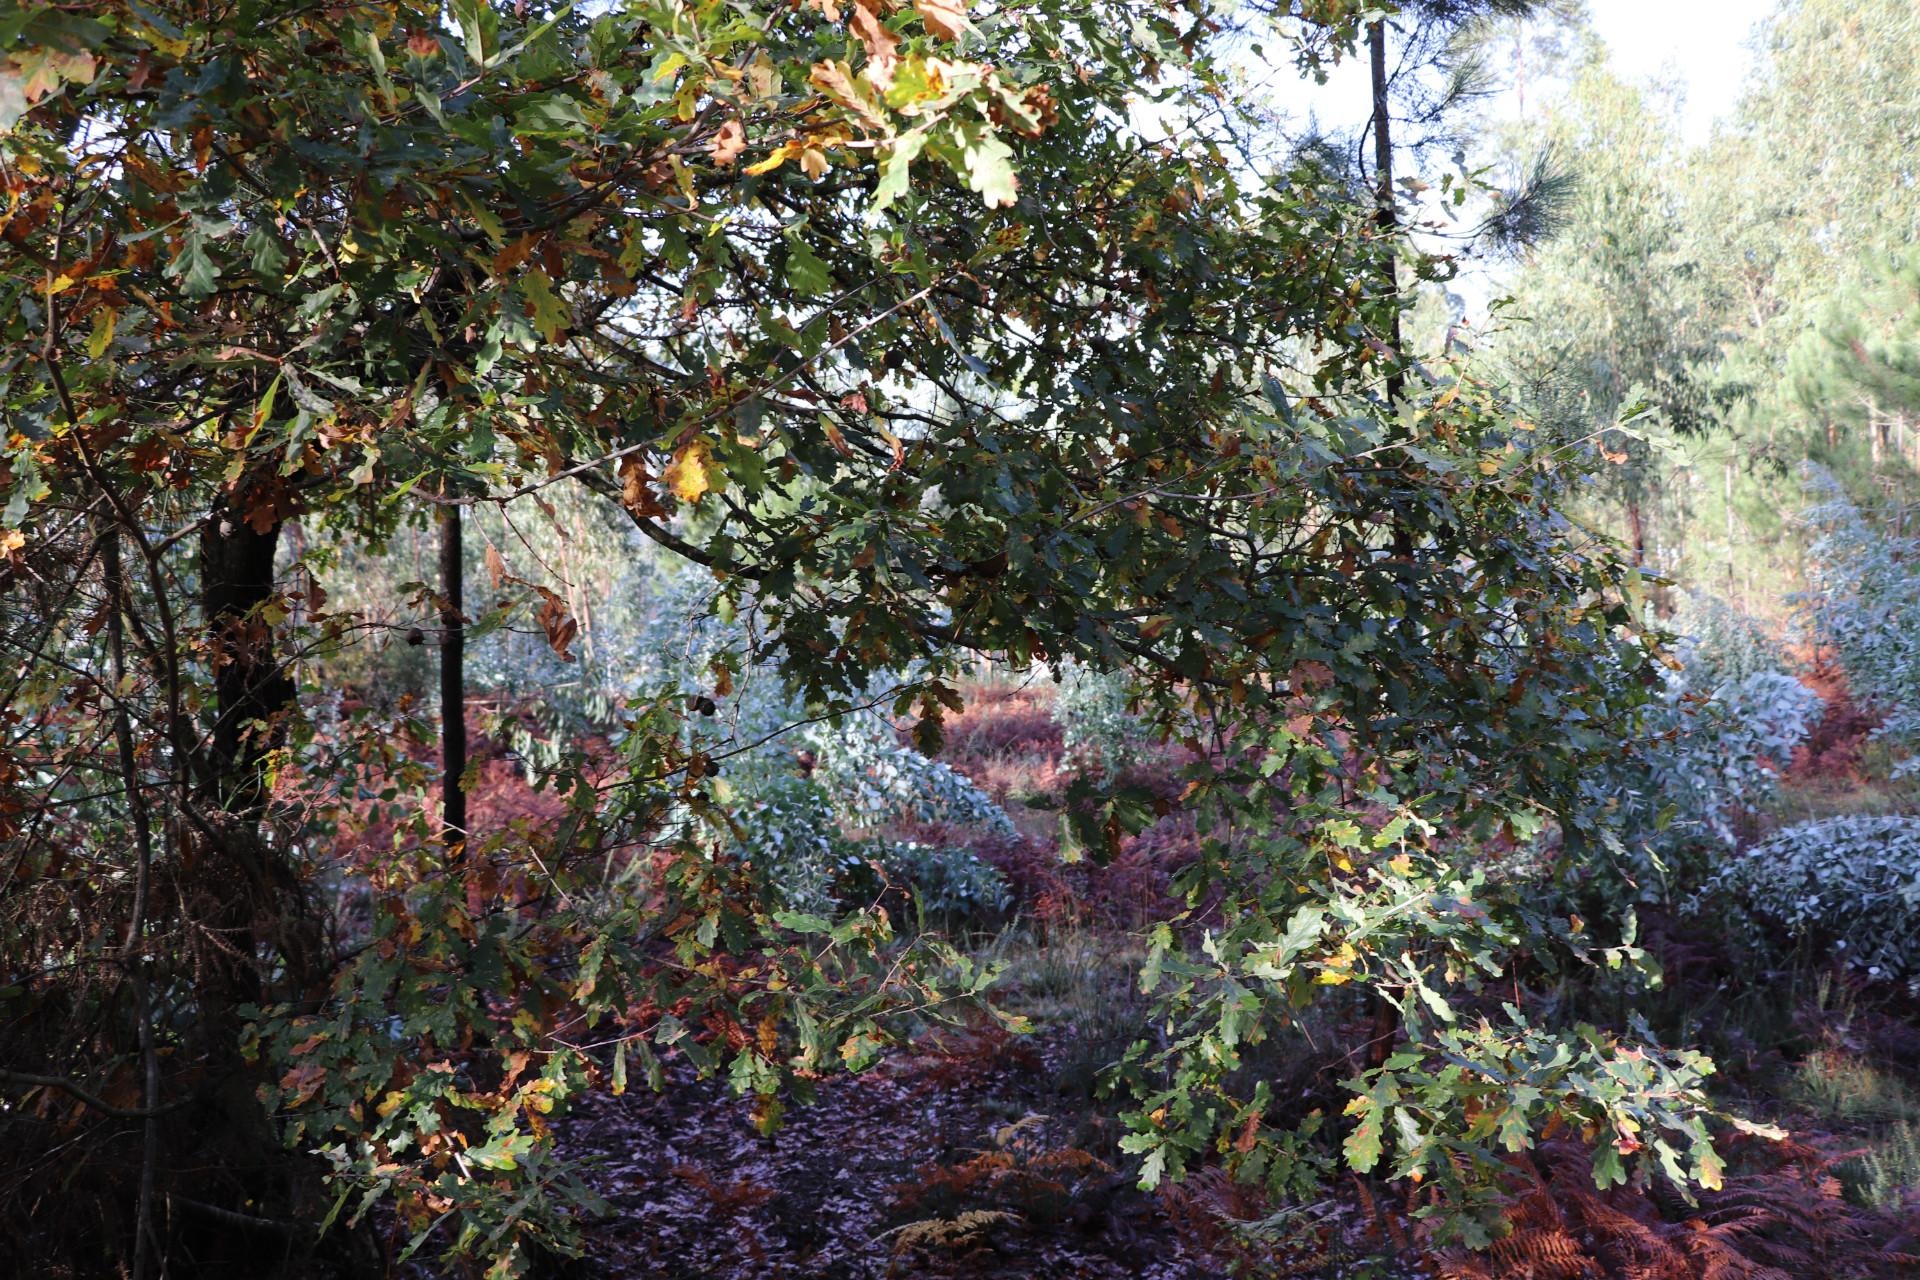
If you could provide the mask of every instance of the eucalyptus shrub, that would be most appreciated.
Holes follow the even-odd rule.
[[[1732,822],[1738,811],[1760,808],[1773,796],[1785,765],[1819,720],[1824,705],[1818,694],[1793,677],[1778,671],[1759,671],[1695,694],[1683,675],[1669,690],[1663,708],[1675,735],[1660,764],[1665,795],[1721,846],[1730,847],[1738,841]],[[1704,700],[1687,704],[1694,695]]]
[[[869,902],[890,887],[907,893],[921,912],[938,924],[957,924],[989,919],[1007,908],[1012,896],[1000,871],[964,848],[846,834],[833,793],[816,780],[790,777],[771,781],[740,802],[736,853],[758,865],[784,909],[827,917]]]
[[[1755,948],[1778,956],[1787,942],[1830,948],[1833,957],[1864,976],[1920,988],[1920,818],[1908,816],[1836,817],[1785,828],[1724,863],[1691,903],[1693,911],[1733,920]]]
[[[1920,538],[1904,536],[1871,521],[1845,494],[1837,480],[1824,469],[1809,464],[1804,477],[1816,501],[1801,518],[1816,536],[1809,552],[1809,590],[1799,598],[1814,639],[1833,648],[1856,700],[1884,718],[1874,736],[1909,757],[1895,767],[1895,775],[1910,775],[1920,768],[1920,735]]]
[[[989,916],[1004,908],[1010,897],[1001,873],[963,848],[914,844],[890,838],[887,830],[900,824],[938,825],[1009,838],[1015,831],[1010,817],[966,776],[903,741],[892,720],[872,705],[823,716],[782,683],[776,669],[749,656],[749,621],[739,615],[724,621],[704,612],[709,580],[678,565],[653,566],[645,579],[650,608],[630,635],[612,635],[602,643],[623,657],[626,696],[639,698],[701,687],[705,715],[688,718],[685,731],[691,748],[727,763],[713,787],[738,815],[731,853],[755,863],[781,907],[825,915],[868,903],[888,884],[914,894],[928,914],[943,922]],[[875,679],[867,703],[881,702],[902,680]]]
[[[1079,768],[1100,768],[1110,773],[1122,771],[1140,759],[1147,739],[1144,724],[1129,710],[1130,690],[1124,675],[1069,662],[1059,669],[1059,685],[1053,705],[1053,715],[1061,727],[1066,762]]]
[[[950,925],[988,921],[1006,911],[1013,899],[1003,873],[967,849],[909,841],[891,842],[887,849],[887,866],[912,890],[917,909],[932,922]]]
[[[1676,646],[1675,667],[1668,670],[1659,696],[1642,710],[1640,736],[1612,767],[1593,776],[1591,797],[1617,824],[1606,840],[1608,855],[1587,865],[1602,894],[1628,902],[1653,902],[1686,895],[1704,874],[1710,858],[1737,845],[1736,819],[1741,812],[1762,808],[1776,792],[1782,770],[1817,722],[1824,706],[1819,696],[1798,680],[1775,668],[1784,656],[1752,621],[1718,601],[1695,599],[1680,611],[1679,625],[1692,628]]]
[[[1687,684],[1698,691],[1741,682],[1752,675],[1785,671],[1790,662],[1780,642],[1753,617],[1718,597],[1697,590],[1682,594],[1671,627],[1680,638],[1677,648]]]

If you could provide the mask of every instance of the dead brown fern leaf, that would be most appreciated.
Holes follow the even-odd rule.
[[[1676,1189],[1616,1187],[1600,1193],[1592,1184],[1588,1149],[1572,1142],[1545,1143],[1530,1159],[1518,1161],[1505,1217],[1510,1233],[1479,1254],[1452,1249],[1434,1256],[1443,1280],[1803,1280],[1888,1280],[1917,1274],[1912,1257],[1874,1241],[1876,1220],[1847,1204],[1830,1167],[1847,1156],[1799,1142],[1756,1144],[1737,1141],[1728,1144],[1755,1166],[1689,1203]]]

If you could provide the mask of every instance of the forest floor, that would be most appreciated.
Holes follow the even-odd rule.
[[[1060,1086],[1064,1046],[1036,1036],[1011,1048],[998,1038],[922,1049],[865,1074],[826,1081],[813,1105],[795,1108],[773,1140],[755,1131],[747,1105],[718,1081],[674,1081],[664,1094],[598,1095],[566,1119],[563,1142],[570,1156],[591,1161],[585,1175],[611,1212],[589,1230],[586,1274],[611,1280],[800,1280],[880,1280],[884,1277],[1029,1277],[1065,1280],[1197,1280],[1230,1274],[1228,1253],[1209,1247],[1218,1186],[1152,1195],[1136,1190],[1134,1178],[1089,1152],[1113,1144],[1098,1117],[1074,1117]],[[1313,1210],[1282,1274],[1378,1280],[1429,1275],[1410,1254],[1396,1264],[1389,1242],[1374,1239],[1358,1206],[1331,1201]]]
[[[1097,1077],[1133,1036],[1145,1008],[1133,985],[1137,922],[1163,905],[1168,873],[1193,853],[1194,831],[1171,819],[1133,839],[1098,877],[1062,865],[1050,836],[1069,765],[1042,693],[984,690],[951,731],[948,758],[1012,813],[1022,835],[977,850],[1004,871],[1018,899],[1016,924],[975,941],[982,958],[1006,964],[996,999],[1035,1028],[1017,1036],[990,1025],[925,1037],[870,1072],[822,1080],[815,1102],[791,1107],[774,1138],[756,1132],[749,1105],[719,1081],[673,1075],[664,1091],[591,1096],[561,1121],[562,1148],[608,1207],[586,1230],[586,1256],[568,1273],[603,1280],[881,1280],[894,1277],[1198,1280],[1237,1275],[1347,1280],[1576,1276],[1683,1280],[1920,1275],[1920,1018],[1905,996],[1859,991],[1820,968],[1757,975],[1690,922],[1653,915],[1647,935],[1669,978],[1633,1012],[1700,1036],[1721,1065],[1720,1094],[1732,1109],[1791,1128],[1792,1143],[1737,1150],[1727,1192],[1690,1204],[1649,1187],[1594,1196],[1578,1144],[1553,1143],[1514,1185],[1510,1241],[1479,1258],[1423,1252],[1413,1222],[1377,1188],[1336,1182],[1318,1203],[1281,1208],[1210,1173],[1152,1193],[1139,1191],[1118,1150],[1117,1106],[1098,1096]],[[1822,688],[1830,714],[1790,771],[1780,803],[1748,835],[1811,816],[1880,808],[1894,802],[1865,781],[1859,761],[1870,725],[1839,689]],[[1294,1111],[1339,1111],[1350,1061],[1303,1045],[1274,1045],[1256,1067]],[[1148,788],[1177,791],[1177,760],[1150,757],[1135,769]],[[1307,1033],[1318,1047],[1351,1041],[1356,1008]]]

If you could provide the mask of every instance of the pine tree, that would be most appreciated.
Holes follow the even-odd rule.
[[[1788,358],[1788,376],[1794,400],[1809,416],[1816,431],[1815,447],[1825,446],[1830,464],[1850,455],[1856,459],[1864,442],[1870,474],[1899,483],[1900,473],[1920,464],[1920,256],[1911,257],[1883,279],[1846,286],[1829,301],[1823,321],[1803,337]]]

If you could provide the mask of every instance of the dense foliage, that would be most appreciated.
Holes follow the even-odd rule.
[[[1608,856],[1580,866],[1586,892],[1598,891],[1612,906],[1679,901],[1698,886],[1708,867],[1739,845],[1738,820],[1768,807],[1784,771],[1821,716],[1825,705],[1815,692],[1783,670],[1787,659],[1746,619],[1716,600],[1692,600],[1677,621],[1687,628],[1659,696],[1642,718],[1643,741],[1590,780],[1593,801],[1616,819]]]
[[[1920,822],[1908,816],[1834,818],[1784,828],[1729,860],[1706,885],[1698,905],[1746,922],[1761,950],[1776,953],[1795,944],[1832,948],[1844,964],[1873,979],[1912,983],[1920,973],[1920,936],[1915,927],[1915,908],[1920,902]]]
[[[1857,696],[1883,716],[1875,734],[1893,745],[1902,758],[1895,766],[1897,772],[1911,771],[1916,748],[1920,746],[1920,577],[1914,571],[1920,540],[1875,526],[1842,493],[1831,475],[1814,468],[1808,477],[1816,502],[1803,516],[1815,535],[1810,550],[1809,590],[1804,597],[1811,635],[1832,648]]]
[[[0,16],[1,575],[10,679],[0,736],[0,1072],[6,1233],[77,1268],[245,1273],[254,1231],[350,1274],[435,1256],[444,1270],[519,1275],[573,1253],[602,1202],[560,1151],[556,1121],[589,1093],[722,1077],[769,1137],[828,1081],[947,1028],[1004,1036],[1027,1023],[989,998],[1004,959],[957,944],[1013,907],[1009,877],[953,832],[1019,846],[1029,832],[939,751],[979,663],[1063,672],[1074,782],[1051,800],[1065,860],[1103,868],[1157,819],[1180,817],[1195,835],[1145,936],[1130,1024],[1096,1078],[1121,1109],[1129,1178],[1149,1188],[1212,1164],[1275,1197],[1305,1197],[1336,1165],[1418,1185],[1435,1239],[1488,1243],[1517,1157],[1550,1136],[1579,1134],[1596,1184],[1722,1185],[1704,1055],[1521,999],[1520,982],[1639,966],[1632,922],[1581,918],[1539,866],[1625,878],[1614,907],[1650,895],[1666,831],[1731,836],[1813,719],[1812,697],[1779,672],[1668,647],[1641,564],[1579,516],[1639,374],[1613,376],[1579,431],[1541,430],[1506,371],[1407,349],[1401,319],[1455,264],[1407,234],[1381,105],[1377,181],[1359,184],[1321,148],[1271,149],[1260,113],[1231,94],[1237,37],[1202,0],[495,3],[84,0]],[[1315,3],[1272,10],[1276,53],[1310,74],[1397,33],[1416,52],[1531,5]],[[1292,1110],[1251,1058],[1321,1017],[1360,1019],[1337,1122]],[[1130,774],[1152,744],[1180,775],[1157,791]],[[85,1213],[50,1215],[50,1168]],[[488,755],[461,754],[470,710]]]

